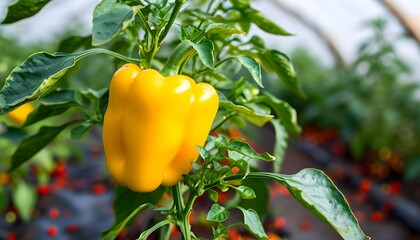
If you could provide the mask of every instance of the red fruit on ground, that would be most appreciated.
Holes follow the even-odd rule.
[[[60,210],[57,208],[51,208],[49,211],[49,216],[51,219],[55,219],[59,217],[60,215]]]
[[[37,191],[38,195],[48,195],[51,191],[51,189],[49,185],[40,185],[37,187]]]
[[[308,231],[311,227],[311,223],[307,220],[302,220],[299,224],[299,228],[303,231]]]
[[[66,232],[71,233],[77,232],[79,229],[79,225],[75,224],[71,224],[69,225],[65,228]]]
[[[285,227],[286,223],[286,219],[283,217],[278,217],[274,220],[273,225],[273,227],[276,229],[281,229]]]
[[[96,195],[101,195],[105,193],[106,191],[106,186],[104,184],[98,183],[99,184],[94,184],[92,190],[92,192]]]
[[[9,231],[7,235],[7,240],[16,240],[17,238],[16,233],[12,231]]]
[[[236,229],[230,228],[227,231],[228,239],[232,239],[233,240],[237,239],[241,239],[242,236],[241,235]]]
[[[364,179],[360,184],[358,188],[358,191],[361,193],[365,193],[369,191],[372,185],[372,182],[368,179]]]
[[[226,193],[224,192],[220,192],[218,195],[218,199],[219,203],[224,204],[228,199],[228,197]]]
[[[58,233],[58,227],[53,225],[49,227],[47,231],[48,236],[51,236],[52,237],[57,235]]]
[[[385,213],[389,213],[393,211],[394,207],[394,206],[393,202],[387,201],[387,203],[386,201],[382,207],[382,209]]]
[[[385,214],[384,213],[379,211],[376,211],[372,213],[371,216],[371,220],[375,222],[380,222],[384,221],[385,217]]]
[[[389,184],[389,193],[391,194],[395,194],[400,192],[401,190],[401,183],[399,182],[393,182]]]

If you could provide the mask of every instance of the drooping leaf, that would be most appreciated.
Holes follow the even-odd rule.
[[[114,204],[113,204],[115,212],[115,220],[113,225],[107,230],[101,233],[100,238],[102,240],[108,240],[115,239],[119,232],[123,229],[125,225],[142,211],[152,208],[154,204],[158,202],[161,198],[164,192],[164,188],[159,188],[152,192],[144,193],[134,192],[127,188],[120,186],[116,186],[115,191]]]
[[[271,122],[274,128],[275,134],[275,140],[273,154],[276,158],[275,162],[273,163],[274,171],[274,172],[279,173],[281,168],[286,151],[288,144],[288,140],[289,136],[285,128],[278,119],[273,119],[269,122]]]
[[[228,219],[230,215],[228,211],[222,206],[217,203],[214,203],[211,208],[208,212],[206,219],[206,220],[214,222],[223,222]]]
[[[268,50],[264,51],[260,51],[259,58],[265,63],[262,65],[268,67],[267,71],[274,71],[278,77],[285,85],[288,89],[298,95],[298,96],[305,97],[305,95],[299,82],[294,68],[289,58],[284,54],[276,50]]]
[[[361,229],[357,220],[351,210],[346,200],[343,195],[334,184],[328,176],[318,169],[304,169],[294,175],[288,175],[269,173],[257,174],[277,181],[285,185],[291,193],[301,204],[307,208],[319,218],[327,223],[332,227],[346,240],[365,240],[370,238],[365,235]]]
[[[24,127],[31,125],[41,120],[45,119],[49,117],[56,116],[66,111],[70,108],[76,105],[75,94],[74,90],[57,90],[50,93],[46,96],[40,100],[40,105],[36,109],[36,110],[29,115],[23,126]]]
[[[267,161],[271,161],[275,160],[275,157],[271,156],[270,154],[266,152],[262,154],[260,154],[256,152],[246,143],[239,140],[233,140],[229,142],[228,141],[223,135],[218,136],[220,137],[211,137],[211,138],[217,147],[222,150],[228,150],[237,152],[251,158],[263,160]]]
[[[213,33],[230,35],[237,34],[244,34],[246,33],[239,29],[237,29],[227,24],[221,23],[212,23],[205,29],[206,34],[213,34]]]
[[[274,34],[276,35],[289,36],[293,35],[277,24],[265,16],[260,12],[254,9],[249,8],[244,10],[244,13],[247,19],[248,19],[259,27],[259,28],[268,33]]]
[[[6,79],[6,81],[3,87],[0,91],[0,115],[4,114],[27,102],[37,99],[51,88],[65,73],[68,69],[74,66],[77,61],[87,56],[100,53],[104,53],[129,61],[133,60],[105,49],[96,48],[76,53],[57,53],[51,54],[43,52],[33,54],[19,66],[14,69]]]
[[[241,183],[242,185],[247,187],[253,189],[254,192],[256,196],[256,198],[248,199],[239,198],[237,204],[239,206],[243,208],[247,209],[251,208],[257,212],[260,217],[265,216],[267,213],[269,206],[270,194],[268,186],[265,181],[264,179],[255,179],[245,178]]]
[[[23,19],[28,18],[34,15],[40,11],[45,5],[51,1],[52,0],[18,0],[12,5],[8,7],[8,9],[6,17],[3,21],[2,24],[4,24],[13,23]]]
[[[12,157],[11,168],[10,166],[9,172],[13,171],[27,161],[47,145],[60,133],[66,128],[76,122],[69,122],[59,126],[49,127],[51,126],[45,126],[41,127],[37,133],[26,138],[22,140],[19,144]]]
[[[277,117],[290,133],[295,134],[299,133],[301,130],[301,128],[297,121],[297,114],[295,109],[286,102],[282,100],[279,99],[273,95],[267,92],[264,92],[263,95],[258,96],[255,100],[255,101],[266,105],[271,108],[276,117]]]
[[[99,46],[104,44],[110,41],[117,36],[124,30],[134,21],[136,13],[141,8],[138,6],[130,7],[130,6],[120,1],[116,0],[103,0],[96,6],[93,15],[92,40],[92,46]]]
[[[214,47],[213,42],[209,40],[206,40],[199,44],[189,41],[189,43],[196,51],[199,57],[205,66],[206,66],[211,69],[214,69],[214,54],[213,56]]]
[[[242,211],[244,218],[244,226],[249,229],[251,233],[259,239],[266,239],[268,240],[268,237],[265,232],[259,217],[255,210],[251,209],[245,209],[241,207],[237,207],[238,209]]]
[[[221,109],[222,108],[225,108],[235,112],[239,115],[258,127],[262,127],[263,126],[269,121],[273,118],[273,115],[260,114],[256,112],[253,111],[245,106],[237,105],[229,101],[220,101],[219,105]]]
[[[241,64],[247,69],[255,81],[258,85],[259,86],[263,88],[261,71],[261,67],[252,57],[246,56],[236,56],[236,57]]]
[[[84,122],[75,127],[76,128],[71,129],[71,138],[76,139],[80,139],[82,138],[92,129],[93,125],[92,123]]]
[[[12,202],[13,204],[16,208],[21,218],[25,221],[29,221],[30,219],[37,200],[37,195],[35,189],[34,189],[23,181],[18,181],[15,188],[12,192]]]

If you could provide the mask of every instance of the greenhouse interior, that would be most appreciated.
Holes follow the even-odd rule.
[[[3,0],[0,6],[0,240],[95,239],[226,239],[315,240],[323,239],[368,240],[420,240],[420,2],[416,0],[149,0]]]

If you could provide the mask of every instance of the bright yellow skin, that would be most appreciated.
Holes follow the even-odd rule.
[[[161,185],[172,186],[182,180],[182,174],[187,174],[191,169],[191,163],[197,159],[198,153],[196,146],[203,146],[218,108],[219,101],[216,91],[211,85],[204,83],[198,83],[186,76],[180,75],[165,77],[155,70],[151,69],[142,70],[134,64],[126,64],[115,73],[111,82],[108,108],[105,114],[103,128],[103,138],[107,167],[111,175],[118,183],[138,192],[151,192]]]
[[[33,106],[29,103],[27,103],[10,112],[6,115],[8,118],[17,124],[22,125],[26,120],[29,114],[33,111]]]

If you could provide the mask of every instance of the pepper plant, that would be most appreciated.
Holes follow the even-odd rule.
[[[104,134],[116,137],[109,142],[104,135],[105,150],[109,170],[117,182],[114,199],[115,224],[101,234],[101,239],[112,239],[142,211],[151,208],[162,215],[149,229],[140,234],[139,239],[145,239],[153,233],[165,240],[171,228],[177,228],[184,239],[202,238],[192,232],[189,217],[197,198],[208,196],[214,203],[209,209],[206,219],[212,226],[213,239],[225,239],[229,228],[242,225],[257,239],[268,239],[257,211],[238,202],[219,203],[218,191],[233,191],[242,199],[269,198],[257,195],[258,191],[247,185],[243,181],[273,180],[285,185],[296,199],[322,220],[328,223],[345,239],[370,239],[361,230],[343,195],[322,171],[315,169],[305,169],[294,175],[279,174],[289,136],[300,132],[295,110],[286,102],[265,91],[262,76],[262,69],[277,76],[287,89],[299,96],[304,96],[289,58],[279,50],[266,48],[263,38],[249,35],[251,27],[257,27],[266,32],[280,37],[293,35],[254,8],[250,0],[223,0],[219,1],[193,0],[101,0],[93,11],[93,27],[91,36],[70,38],[63,41],[60,48],[66,51],[54,53],[39,52],[32,55],[9,74],[0,93],[0,113],[5,114],[28,102],[35,102],[36,108],[28,117],[23,128],[57,115],[64,115],[71,109],[78,109],[79,113],[70,115],[58,126],[43,126],[34,134],[21,140],[11,158],[9,171],[13,172],[49,143],[61,132],[69,129],[73,138],[82,138],[96,125],[102,125],[108,118],[119,118],[117,110],[127,111],[131,108],[139,112],[123,113],[123,124],[113,122],[110,126],[123,126],[122,134],[104,125]],[[122,92],[121,101],[111,99],[115,86],[98,90],[56,87],[61,78],[83,58],[97,54],[114,56],[116,69],[127,63],[135,70],[119,76],[118,71],[113,78],[121,78],[115,89],[125,83],[129,89],[135,86],[126,83],[133,77],[140,84],[171,85],[164,90],[160,87]],[[269,123],[273,125],[276,134],[274,154],[255,152],[244,139],[230,139],[227,133],[232,127],[250,124],[261,127]],[[194,101],[171,101],[173,96],[198,83],[207,85],[217,96],[216,101],[209,105],[198,105],[192,112],[186,108]],[[8,13],[2,24],[9,24],[34,15],[50,1],[19,0],[8,8]],[[136,157],[125,160],[126,168],[131,168],[128,174],[120,174],[111,155],[118,149]],[[255,160],[272,161],[273,172],[260,172]],[[241,222],[228,221],[230,214],[235,208],[244,215]],[[201,130],[196,140],[191,140],[196,136],[180,128],[190,129],[188,125],[196,125],[192,131]],[[182,169],[168,167],[166,158],[171,158],[178,154],[171,164],[182,165]],[[159,186],[168,171],[174,171],[175,177]],[[169,204],[158,205],[164,194],[171,196]],[[147,144],[156,153],[141,157]],[[109,85],[109,79],[94,79]],[[142,145],[137,153],[135,149],[136,144]],[[189,98],[201,99],[201,95],[195,95]],[[218,113],[209,114],[215,106]],[[152,187],[141,187],[155,181]],[[144,102],[133,103],[137,97]],[[185,138],[182,143],[173,139]],[[154,130],[160,136],[151,136]],[[187,168],[181,161],[187,160]],[[190,111],[185,118],[184,111]],[[192,151],[191,144],[197,145]],[[179,78],[182,84],[176,85]]]

